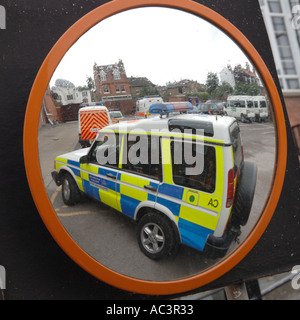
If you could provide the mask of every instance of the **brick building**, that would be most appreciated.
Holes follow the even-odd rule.
[[[129,80],[130,87],[132,98],[135,99],[148,95],[154,95],[158,94],[156,87],[148,78],[144,77],[130,77]]]
[[[158,87],[159,94],[163,97],[165,101],[186,101],[188,96],[194,95],[193,94],[203,90],[203,85],[200,84],[196,81],[185,79],[184,80],[176,81],[171,83],[171,82],[167,83],[167,85],[162,87]]]
[[[46,91],[44,97],[42,105],[40,121],[40,126],[48,122],[52,123],[56,121],[61,122],[63,122],[63,119],[61,111],[61,107],[60,105],[56,105],[55,101],[52,96],[51,90],[50,90],[49,86],[48,86]]]
[[[128,80],[123,62],[120,59],[119,62],[114,64],[97,66],[95,63],[93,68],[95,85],[96,95],[96,101],[111,102],[125,100],[131,100],[132,98],[130,90],[129,80]]]

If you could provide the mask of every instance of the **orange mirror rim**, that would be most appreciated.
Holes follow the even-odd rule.
[[[271,219],[276,208],[281,192],[285,176],[287,153],[287,143],[285,119],[280,97],[271,75],[259,54],[247,39],[239,30],[223,17],[209,8],[189,0],[132,0],[128,1],[116,0],[107,3],[91,11],[69,28],[57,42],[46,57],[35,79],[29,98],[25,116],[23,141],[25,166],[29,186],[37,208],[44,223],[54,239],[70,258],[85,270],[98,279],[118,288],[132,292],[151,295],[164,295],[181,293],[196,289],[213,281],[225,274],[240,262],[251,250],[263,234]],[[81,36],[100,21],[120,12],[131,9],[150,6],[167,7],[182,10],[196,15],[210,22],[222,30],[235,41],[251,60],[260,74],[268,92],[273,108],[275,128],[277,132],[276,159],[275,168],[273,174],[273,182],[261,216],[246,239],[232,252],[228,254],[225,258],[214,265],[196,275],[173,281],[158,282],[136,279],[115,272],[94,259],[83,250],[70,236],[60,222],[50,202],[43,182],[39,160],[38,143],[39,118],[44,95],[53,73],[64,55]]]

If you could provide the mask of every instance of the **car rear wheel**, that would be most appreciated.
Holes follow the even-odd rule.
[[[137,237],[138,243],[143,253],[150,258],[156,260],[160,259],[170,254],[174,250],[176,241],[175,240],[173,229],[172,225],[169,219],[165,216],[159,213],[155,212],[150,212],[143,216],[139,221],[137,227]]]
[[[256,186],[257,172],[257,167],[255,163],[249,162],[244,162],[239,179],[237,185],[237,189],[231,215],[232,224],[236,226],[243,226],[247,223],[250,213],[253,201]]]
[[[63,202],[67,205],[73,205],[79,202],[81,198],[81,194],[79,189],[73,177],[68,173],[64,173],[62,179],[62,194]]]

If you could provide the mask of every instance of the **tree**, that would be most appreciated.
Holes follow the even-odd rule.
[[[256,83],[247,84],[239,82],[235,84],[234,93],[236,95],[248,95],[252,96],[259,95],[260,93],[260,89],[258,84]]]
[[[86,84],[87,82],[87,86],[89,90],[95,89],[95,84],[93,79],[91,78],[93,77],[87,77]]]
[[[253,82],[254,83],[252,83],[248,85],[248,89],[247,91],[249,95],[254,96],[259,95],[260,93],[260,88],[258,84]]]
[[[218,73],[209,72],[207,76],[206,85],[207,91],[209,94],[213,94],[211,93],[216,90],[219,85],[219,80],[217,74]]]
[[[219,86],[212,92],[212,97],[221,100],[226,100],[228,96],[229,95],[233,93],[233,89],[226,81]]]
[[[146,86],[144,85],[142,88],[140,93],[139,96],[142,97],[150,95],[158,95],[159,93],[156,87]]]

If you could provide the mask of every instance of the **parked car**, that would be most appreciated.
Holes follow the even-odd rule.
[[[115,111],[110,111],[109,113],[113,124],[116,123],[117,123],[124,118],[122,112],[117,110]]]
[[[224,111],[223,104],[217,103],[204,103],[199,105],[199,111],[205,114],[219,115],[223,115],[224,113]]]
[[[62,197],[65,205],[74,205],[81,200],[82,194],[86,194],[122,213],[136,222],[138,244],[143,253],[151,259],[159,259],[176,252],[179,245],[191,246],[212,258],[224,256],[230,245],[240,235],[240,228],[246,224],[250,213],[256,184],[257,167],[254,163],[244,161],[242,143],[238,122],[233,117],[218,117],[200,114],[184,114],[172,115],[170,111],[182,112],[184,107],[190,108],[189,104],[181,104],[176,107],[174,103],[169,103],[165,106],[157,105],[150,107],[149,112],[158,114],[161,106],[161,115],[138,121],[124,122],[108,126],[102,129],[91,147],[60,155],[55,160],[55,169],[52,176],[57,185],[62,185]]]

